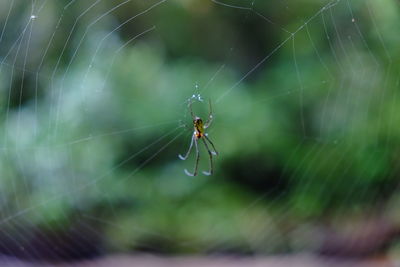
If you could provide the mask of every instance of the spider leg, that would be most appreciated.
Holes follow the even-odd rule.
[[[212,110],[211,101],[209,98],[209,113],[207,121],[205,123],[204,128],[208,128],[211,124],[213,120]]]
[[[180,153],[178,156],[181,160],[186,160],[188,157],[190,153],[193,146],[194,138],[195,140],[195,136],[193,133],[190,145],[188,150],[186,154],[184,155],[186,156],[182,156]]]
[[[210,150],[205,140],[203,138],[202,140],[208,152],[209,156],[209,163],[210,167],[208,168],[210,168],[208,172],[204,171],[203,170],[203,174],[208,176],[211,175],[212,175],[213,171],[213,165],[212,158],[213,152],[211,151]]]
[[[204,135],[204,136],[206,140],[210,143],[213,149],[214,150],[210,152],[214,155],[218,155],[218,154],[217,150],[216,150],[214,145],[212,141],[208,138],[207,134]]]
[[[190,112],[191,115],[193,120],[195,120],[195,116],[192,109],[192,100],[189,100],[189,104],[188,105]]]
[[[197,174],[198,166],[200,155],[198,147],[197,139],[196,139],[194,135],[193,139],[195,144],[196,152],[196,160],[194,169],[193,173],[191,173],[186,169],[184,170],[185,174],[187,174],[189,176],[196,176]]]

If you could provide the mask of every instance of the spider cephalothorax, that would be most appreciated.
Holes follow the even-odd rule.
[[[186,160],[190,153],[194,142],[196,150],[196,161],[193,173],[191,173],[185,169],[185,173],[190,176],[196,176],[197,172],[200,155],[198,145],[198,141],[200,138],[203,142],[208,152],[209,156],[209,160],[210,168],[208,172],[204,171],[203,170],[203,174],[207,175],[211,175],[213,172],[213,167],[212,156],[218,154],[212,142],[208,137],[207,133],[205,133],[205,129],[207,129],[211,124],[213,118],[211,105],[211,101],[209,101],[209,115],[207,120],[204,124],[203,121],[200,117],[194,115],[192,108],[192,103],[190,100],[188,105],[193,121],[194,130],[189,148],[185,156],[179,155],[179,159]],[[209,148],[207,142],[212,146],[213,150],[212,152]]]

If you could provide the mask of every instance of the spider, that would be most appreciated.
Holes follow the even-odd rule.
[[[213,143],[209,138],[207,133],[205,133],[205,129],[207,129],[211,124],[213,119],[211,103],[211,100],[209,100],[209,113],[207,121],[204,124],[203,121],[200,117],[194,115],[192,108],[192,101],[189,101],[188,105],[193,121],[194,130],[189,148],[185,156],[178,155],[181,160],[186,160],[190,153],[194,143],[195,144],[196,154],[195,164],[193,173],[191,173],[186,169],[183,171],[189,176],[196,176],[197,174],[200,155],[198,144],[198,140],[202,140],[208,152],[209,156],[209,171],[203,171],[203,175],[211,175],[213,172],[213,164],[212,159],[213,155],[218,155],[218,154]],[[210,150],[207,141],[211,145],[213,150]]]

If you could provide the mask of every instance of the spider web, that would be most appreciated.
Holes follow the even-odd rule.
[[[0,136],[1,208],[0,253],[10,257],[26,260],[65,261],[129,251],[159,251],[173,253],[249,252],[259,254],[298,252],[368,255],[369,251],[357,250],[357,240],[341,250],[329,243],[326,228],[340,236],[342,232],[357,235],[362,229],[373,234],[383,220],[389,232],[398,229],[398,150],[398,102],[399,78],[396,25],[399,21],[398,2],[386,0],[380,2],[351,0],[282,2],[274,4],[260,1],[104,1],[28,1],[8,0],[0,3],[0,94],[1,126]],[[182,171],[193,167],[195,158],[181,162],[177,155],[186,152],[192,133],[187,104],[190,99],[194,101],[194,112],[203,118],[207,115],[208,99],[212,100],[214,121],[208,132],[221,155],[214,157],[215,174],[210,177],[189,178]],[[208,167],[206,151],[201,147],[199,174]],[[378,225],[370,230],[363,221]],[[344,230],[346,221],[353,223]]]

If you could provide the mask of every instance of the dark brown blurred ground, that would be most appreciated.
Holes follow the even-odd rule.
[[[310,255],[273,256],[269,257],[228,257],[224,256],[214,257],[162,257],[147,255],[139,256],[115,255],[94,260],[84,261],[75,263],[55,264],[44,264],[40,263],[34,264],[21,262],[11,259],[4,259],[0,260],[0,266],[38,267],[39,266],[47,267],[51,266],[64,267],[70,266],[81,267],[88,267],[97,266],[104,267],[108,266],[125,267],[131,266],[156,267],[229,267],[275,267],[282,266],[305,267],[333,266],[372,267],[392,267],[400,266],[400,262],[395,262],[384,258],[380,259],[362,260],[342,260],[329,258],[317,257]]]

